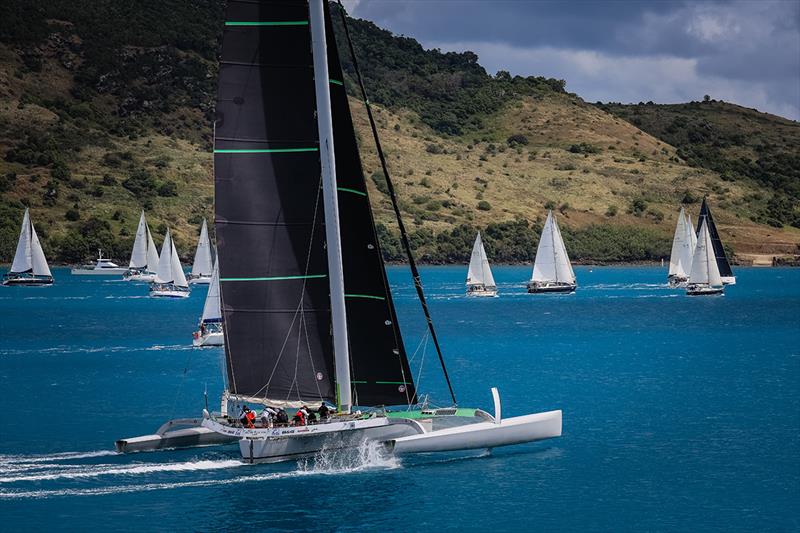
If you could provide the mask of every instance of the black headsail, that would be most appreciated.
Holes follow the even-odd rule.
[[[335,396],[327,262],[324,244],[324,219],[310,32],[307,1],[264,1],[228,0],[218,83],[215,151],[216,223],[223,314],[226,331],[226,357],[229,390],[234,394],[294,401],[333,400]]]
[[[715,223],[706,199],[704,197],[697,223],[696,232],[698,238],[702,222],[705,221],[708,226],[719,271],[721,277],[731,277],[733,274],[723,246],[720,239]]]
[[[325,1],[326,34],[336,163],[345,291],[354,403],[361,406],[416,404],[416,394],[395,311],[380,249],[361,163],[328,6]]]

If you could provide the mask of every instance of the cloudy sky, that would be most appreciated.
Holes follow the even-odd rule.
[[[800,0],[690,1],[490,0],[345,0],[346,9],[355,17],[367,19],[395,33],[414,37],[427,48],[461,51],[470,49],[479,55],[481,64],[492,74],[501,69],[520,75],[540,75],[567,80],[567,89],[590,101],[605,101],[674,103],[700,99],[706,95],[800,121]]]

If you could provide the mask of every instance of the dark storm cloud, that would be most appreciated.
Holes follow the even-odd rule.
[[[609,2],[563,1],[351,0],[345,4],[354,16],[365,18],[396,33],[412,36],[426,45],[453,51],[471,49],[479,54],[482,63],[491,73],[501,68],[516,74],[557,76],[566,79],[569,89],[590,100],[675,101],[700,98],[703,93],[793,118],[800,119],[800,2],[793,0],[727,1],[690,2],[676,1],[613,1]]]

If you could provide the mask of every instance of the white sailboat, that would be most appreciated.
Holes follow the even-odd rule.
[[[158,251],[155,245],[143,210],[140,216],[140,220],[137,229],[128,269],[123,274],[123,279],[130,281],[152,282],[155,278],[156,272],[158,267],[159,257]]]
[[[98,258],[94,264],[89,264],[79,267],[71,269],[71,275],[78,275],[111,276],[116,276],[122,274],[127,270],[123,267],[121,267],[108,258],[104,258],[102,255],[102,250],[98,250]]]
[[[497,296],[497,289],[479,231],[473,246],[466,282],[468,296],[479,296],[492,297]]]
[[[219,274],[217,265],[215,264],[211,281],[204,305],[203,311],[198,330],[193,333],[193,346],[197,347],[208,346],[220,346],[224,345],[224,335],[222,325],[222,317],[220,305],[220,297]]]
[[[540,237],[531,278],[528,284],[528,293],[570,293],[576,290],[576,278],[568,257],[561,233],[552,211],[548,211],[548,215]]]
[[[686,291],[688,295],[710,295],[723,293],[724,288],[717,262],[711,236],[705,220],[701,220],[700,227],[700,232],[692,262],[692,266]]]
[[[2,286],[41,286],[53,284],[53,278],[45,257],[37,234],[30,216],[29,209],[25,209],[19,238],[11,269],[3,277]]]
[[[203,219],[200,235],[194,258],[192,269],[189,279],[189,284],[210,284],[213,272],[213,264],[210,239],[208,234],[207,223],[205,219]]]
[[[684,287],[689,278],[696,239],[690,218],[685,212],[684,208],[681,208],[678,218],[674,235],[671,252],[668,275],[668,282],[671,287]]]
[[[375,139],[417,293],[454,405],[439,409],[420,403],[399,327],[375,229],[344,86],[334,36],[325,30],[330,8],[325,0],[274,3],[266,11],[256,2],[228,0],[216,108],[219,118],[214,148],[219,271],[226,350],[226,388],[217,414],[204,409],[202,424],[176,435],[160,430],[156,434],[116,441],[118,451],[133,451],[237,439],[245,461],[283,461],[373,442],[394,453],[440,452],[491,448],[561,436],[561,410],[502,419],[499,393],[493,388],[494,415],[480,409],[458,407],[446,368],[377,135]],[[320,423],[309,423],[300,411],[291,425],[277,419],[263,424],[238,417],[245,403],[273,408],[315,407],[336,402],[335,411],[320,411]],[[316,109],[316,113],[287,113],[290,107]],[[281,84],[260,82],[280,74],[286,78]],[[313,59],[314,70],[298,68]],[[316,92],[299,90],[312,83]],[[279,33],[269,29],[285,24]]]
[[[162,248],[156,275],[153,281],[150,285],[149,294],[152,297],[169,298],[185,298],[189,296],[190,290],[184,273],[173,241],[169,229],[167,231]]]

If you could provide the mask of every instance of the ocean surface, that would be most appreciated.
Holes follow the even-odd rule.
[[[464,455],[387,457],[372,448],[317,460],[268,465],[241,464],[236,446],[118,455],[112,449],[116,438],[152,433],[170,417],[200,415],[206,389],[213,409],[222,389],[221,348],[191,349],[191,334],[202,308],[206,287],[197,288],[183,301],[151,301],[144,286],[109,279],[71,276],[66,269],[54,269],[56,284],[48,288],[0,288],[0,531],[90,530],[529,531],[724,531],[800,530],[800,269],[737,269],[738,281],[723,297],[688,297],[665,286],[666,269],[650,267],[577,267],[578,293],[566,296],[525,294],[529,267],[499,267],[494,271],[501,295],[494,299],[466,299],[463,284],[466,267],[428,267],[421,272],[460,405],[492,410],[490,387],[499,386],[505,417],[562,408],[563,436],[559,439]],[[421,393],[429,393],[431,404],[449,403],[434,350],[420,346],[425,327],[406,269],[395,266],[389,270],[404,336]]]

